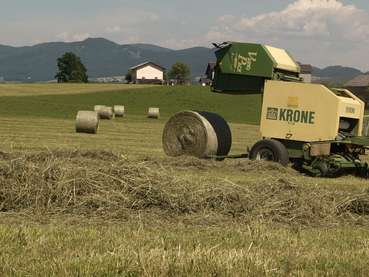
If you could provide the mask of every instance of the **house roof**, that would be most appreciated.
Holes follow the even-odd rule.
[[[345,84],[345,87],[369,87],[369,74],[362,74],[349,81]]]
[[[155,63],[151,62],[147,61],[149,62],[145,62],[137,65],[130,68],[130,70],[137,70],[146,66],[150,65],[159,69],[163,71],[165,71],[165,68]]]

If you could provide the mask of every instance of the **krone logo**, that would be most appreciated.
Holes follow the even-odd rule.
[[[266,119],[269,120],[275,120],[289,122],[296,123],[311,124],[315,124],[315,117],[316,113],[312,111],[306,111],[294,109],[278,108],[268,107],[267,110]]]

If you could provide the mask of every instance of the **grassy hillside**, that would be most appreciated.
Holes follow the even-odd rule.
[[[369,255],[368,233],[369,219],[369,188],[367,180],[349,176],[333,179],[310,178],[295,171],[275,164],[242,160],[210,161],[186,157],[170,158],[164,155],[161,144],[161,132],[170,113],[189,108],[216,111],[225,115],[231,122],[234,143],[231,153],[242,153],[259,138],[257,126],[238,122],[257,122],[252,113],[260,100],[254,96],[215,95],[200,87],[150,87],[134,90],[130,87],[119,87],[117,91],[94,85],[73,87],[49,85],[41,88],[16,86],[0,91],[0,146],[0,276],[40,275],[45,276],[244,276],[320,276],[365,276],[369,265],[368,259],[362,258]],[[97,135],[75,134],[74,119],[76,111],[81,108],[91,109],[95,102],[105,104],[126,104],[127,117],[110,121],[102,121]],[[165,117],[159,120],[146,119],[145,109],[153,103],[161,107]]]
[[[200,76],[204,74],[207,64],[215,59],[214,53],[210,48],[200,47],[191,48],[183,50],[173,50],[146,44],[120,45],[108,40],[101,38],[92,38],[79,42],[73,42],[69,43],[61,42],[44,43],[28,47],[10,47],[0,45],[0,76],[3,76],[6,80],[29,81],[45,81],[54,79],[55,74],[57,70],[56,63],[57,58],[67,52],[72,52],[81,57],[82,61],[87,67],[89,77],[118,76],[124,76],[130,67],[134,66],[143,62],[150,61],[157,63],[169,69],[175,62],[180,61],[190,65],[192,76]]]
[[[136,86],[138,85],[116,84],[72,84],[74,83],[66,84],[38,84],[0,84],[0,97],[5,96],[31,96],[50,95],[48,96],[57,95],[69,95],[90,93],[99,92],[99,93],[129,90],[140,89],[152,87],[152,85],[144,85]]]
[[[223,116],[228,120],[234,122],[256,124],[259,120],[261,101],[260,95],[225,95],[212,93],[209,88],[204,88],[199,86],[179,87],[170,87],[154,86],[149,88],[138,86],[134,87],[122,85],[114,87],[114,85],[84,85],[80,87],[80,94],[73,94],[78,92],[78,88],[69,86],[61,87],[55,83],[44,87],[38,91],[36,87],[29,91],[30,95],[34,94],[34,97],[22,96],[10,96],[9,92],[18,95],[25,95],[25,92],[17,92],[17,88],[26,91],[22,85],[5,86],[0,86],[0,95],[7,95],[10,97],[2,97],[0,103],[0,116],[30,116],[49,117],[65,119],[70,119],[74,118],[78,110],[91,110],[95,104],[109,105],[120,104],[125,105],[127,110],[127,115],[145,115],[148,107],[153,106],[161,107],[161,114],[166,118],[179,111],[188,109],[195,110],[204,110],[217,112]],[[41,91],[46,94],[51,95],[39,95]],[[110,93],[101,93],[101,91],[107,91]]]

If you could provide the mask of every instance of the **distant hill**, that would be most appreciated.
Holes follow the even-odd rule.
[[[186,63],[191,67],[192,76],[200,76],[204,74],[208,62],[216,60],[212,49],[203,47],[197,47],[181,50],[174,50],[149,44],[133,44],[121,45],[102,38],[90,38],[83,41],[67,43],[63,42],[58,42],[44,43],[33,46],[23,47],[13,47],[0,45],[0,80],[3,76],[5,80],[18,81],[46,81],[54,79],[56,71],[56,59],[66,52],[73,52],[82,58],[83,63],[87,66],[89,78],[116,76],[121,76],[125,75],[130,67],[146,61],[151,61],[159,64],[168,69],[176,62],[179,61]],[[361,71],[354,68],[338,66],[332,66],[322,69],[313,67],[313,75],[321,80],[325,82],[338,83],[343,83],[353,78],[362,73]]]
[[[92,78],[110,76],[120,76],[125,75],[130,67],[146,61],[151,61],[159,64],[169,69],[175,62],[180,61],[190,65],[193,76],[199,76],[204,74],[208,62],[215,59],[214,53],[211,49],[203,47],[198,47],[181,50],[173,50],[149,44],[138,44],[120,45],[108,40],[101,38],[91,38],[84,41],[68,43],[60,42],[44,43],[29,47],[12,47],[0,45],[0,76],[4,76],[5,80],[24,81],[45,81],[54,79],[56,71],[56,59],[66,52],[72,51],[79,56],[88,69],[88,75]]]
[[[351,67],[335,66],[330,66],[323,69],[317,68],[318,67],[313,67],[313,76],[318,77],[324,82],[333,83],[338,83],[342,84],[354,78],[363,73],[359,70]]]

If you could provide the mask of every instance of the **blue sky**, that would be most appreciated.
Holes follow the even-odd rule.
[[[48,41],[73,41],[82,40],[88,37],[104,37],[121,44],[138,42],[155,44],[176,49],[198,46],[209,46],[212,41],[218,42],[228,40],[248,41],[264,43],[286,48],[299,60],[321,66],[339,64],[357,67],[369,71],[369,60],[367,54],[369,47],[369,0],[280,0],[230,0],[226,1],[206,0],[181,0],[135,0],[73,0],[56,1],[52,0],[0,0],[0,44],[19,46],[35,44]]]

